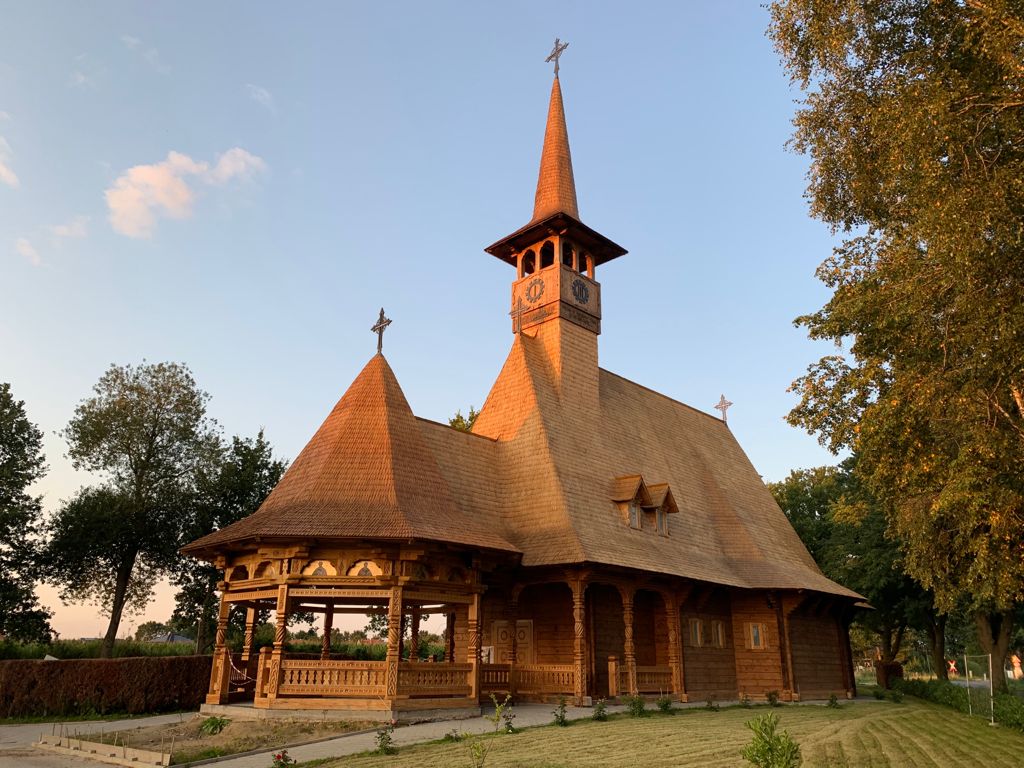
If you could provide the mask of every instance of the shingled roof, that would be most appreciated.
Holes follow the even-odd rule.
[[[187,545],[182,551],[200,553],[255,539],[339,539],[343,538],[424,539],[516,552],[513,546],[482,519],[464,514],[454,499],[390,366],[380,353],[370,360],[255,514]],[[469,438],[480,443],[489,442],[480,438]]]

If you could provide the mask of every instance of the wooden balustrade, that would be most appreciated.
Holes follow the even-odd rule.
[[[281,665],[281,680],[277,694],[284,696],[337,697],[384,696],[386,677],[386,663],[379,661],[332,661],[283,659]]]
[[[471,686],[470,675],[473,669],[472,664],[434,664],[414,662],[404,662],[399,664],[398,677],[398,692],[400,696],[419,697],[441,697],[456,696],[463,697],[471,695]]]
[[[486,697],[492,692],[496,693],[500,692],[511,693],[510,680],[510,672],[511,666],[508,664],[481,664],[481,692]]]
[[[560,665],[544,664],[533,664],[529,665],[516,665],[512,672],[514,683],[514,690],[516,694],[573,694],[575,686],[575,667],[571,664]]]
[[[636,666],[637,692],[641,694],[671,694],[673,690],[671,666]]]

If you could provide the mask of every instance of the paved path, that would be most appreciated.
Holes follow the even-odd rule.
[[[456,720],[447,720],[396,727],[394,734],[395,745],[402,746],[439,739],[454,729],[466,734],[485,733],[494,731],[494,724],[484,717]],[[288,754],[300,762],[319,758],[336,757],[358,753],[376,748],[376,733],[366,733],[341,737],[289,749]],[[521,704],[514,707],[515,719],[514,723],[517,728],[552,723],[554,704]],[[260,754],[226,759],[215,764],[216,768],[266,768],[269,763],[266,752]],[[566,715],[571,719],[589,718],[593,712],[593,708],[578,708],[569,706]],[[625,706],[608,706],[608,712],[624,711]]]

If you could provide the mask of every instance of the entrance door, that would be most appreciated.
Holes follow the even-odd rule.
[[[505,664],[510,663],[512,650],[512,628],[509,622],[505,620],[493,621],[493,643],[495,651],[495,662]],[[533,620],[518,620],[515,627],[518,663],[523,664],[532,664],[534,660]]]

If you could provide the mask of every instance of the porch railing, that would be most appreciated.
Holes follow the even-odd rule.
[[[636,694],[670,694],[673,690],[671,666],[646,666],[637,665],[635,668]],[[609,682],[609,695],[613,697],[631,694],[628,665],[614,656],[608,658]]]
[[[575,669],[573,665],[535,664],[512,665],[508,664],[484,664],[481,668],[481,692],[485,695],[502,692],[528,695],[573,694],[575,685]]]
[[[414,697],[464,697],[471,695],[471,681],[472,665],[453,663],[406,663],[399,663],[398,680],[398,695]]]
[[[337,697],[384,696],[386,683],[386,666],[384,661],[343,661],[291,660],[286,658],[281,660],[280,679],[278,694],[284,696]]]

